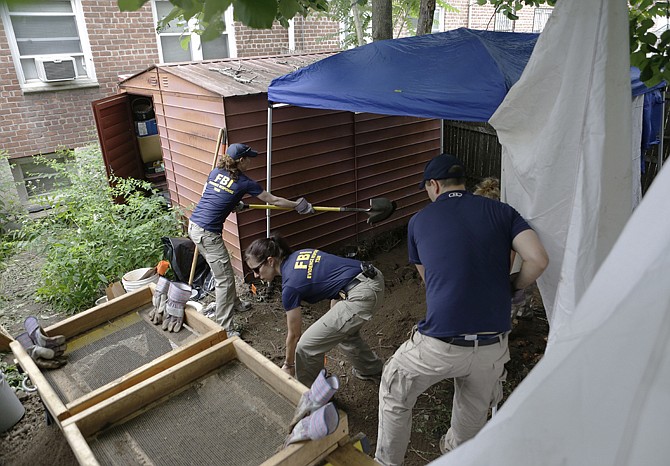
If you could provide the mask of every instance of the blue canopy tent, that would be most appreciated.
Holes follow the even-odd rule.
[[[520,77],[531,55],[539,34],[484,31],[462,28],[441,33],[375,42],[336,54],[273,80],[268,89],[269,110],[268,117],[268,183],[270,179],[272,121],[272,109],[276,106],[289,104],[300,107],[451,120],[486,122],[499,106],[512,86]],[[631,69],[633,96],[652,91],[639,80],[639,70]]]
[[[520,78],[540,34],[484,31],[461,28],[447,32],[375,42],[336,54],[273,80],[268,89],[268,100],[273,103],[283,103],[301,107],[454,120],[486,122],[496,110],[513,84]],[[636,96],[660,87],[648,88],[639,79],[639,70],[631,68],[632,95]]]
[[[270,102],[285,103],[301,107],[469,121],[487,121],[502,101],[510,88],[519,78],[534,48],[538,34],[482,31],[463,28],[442,33],[375,42],[331,56],[294,72],[273,80],[268,89],[268,98]]]

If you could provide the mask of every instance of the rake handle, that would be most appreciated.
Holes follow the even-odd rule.
[[[211,169],[213,171],[217,164],[220,148],[222,143],[227,147],[227,128],[220,128],[217,139],[214,156]],[[194,279],[198,256],[198,250],[197,245],[194,244],[195,247],[194,250],[190,272],[189,277],[188,285],[191,286]]]

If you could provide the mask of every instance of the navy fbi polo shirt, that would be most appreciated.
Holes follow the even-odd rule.
[[[315,303],[325,299],[336,299],[340,290],[361,272],[361,262],[353,259],[344,258],[314,249],[303,249],[289,255],[282,263],[281,267],[282,283],[282,304],[287,311],[299,307],[302,300],[311,303]]]
[[[463,191],[451,191],[442,194],[433,202],[411,218],[408,227],[408,242],[409,262],[425,266],[427,312],[425,319],[419,322],[418,327],[422,334],[434,337],[445,337],[482,332],[502,332],[510,330],[511,295],[509,282],[511,242],[520,232],[531,228],[515,209],[507,204]]]
[[[234,181],[227,170],[216,168],[210,173],[201,199],[190,217],[191,221],[207,231],[221,234],[224,221],[246,194],[257,196],[264,191],[258,183],[241,173],[238,180]]]

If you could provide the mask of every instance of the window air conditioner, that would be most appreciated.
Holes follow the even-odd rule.
[[[74,57],[62,56],[43,56],[41,57],[36,57],[35,60],[38,78],[44,82],[53,82],[73,80],[76,79],[76,66]]]

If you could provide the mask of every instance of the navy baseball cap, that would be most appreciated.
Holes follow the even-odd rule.
[[[228,156],[230,156],[234,160],[238,160],[243,157],[257,157],[258,153],[245,144],[235,143],[236,144],[231,144],[228,148],[226,152]]]
[[[429,161],[426,165],[424,172],[423,179],[418,187],[422,190],[424,189],[426,181],[433,179],[461,178],[465,176],[465,170],[462,164],[458,158],[449,154],[443,153]],[[462,168],[455,173],[448,173],[454,167],[459,167]]]

